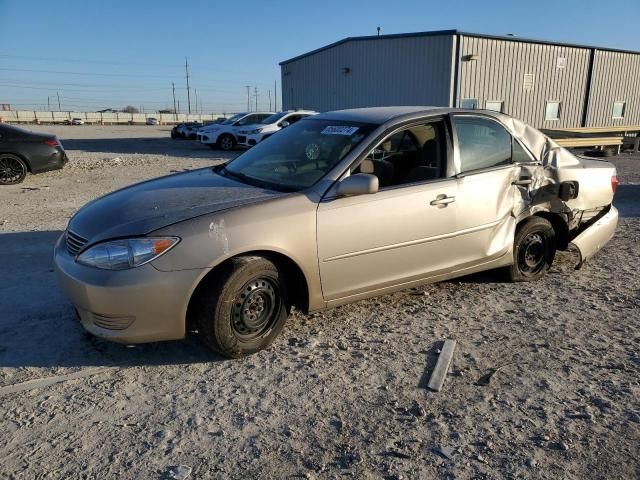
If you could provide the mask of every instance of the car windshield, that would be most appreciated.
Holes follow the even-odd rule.
[[[275,123],[281,118],[288,114],[290,112],[281,112],[269,116],[260,122],[262,124],[271,124]]]
[[[240,113],[235,115],[234,115],[222,123],[224,125],[229,125],[234,123],[241,118],[247,114],[245,113]]]
[[[300,121],[262,142],[217,170],[221,174],[241,181],[245,183],[280,191],[298,191],[312,186],[324,176],[374,129],[375,125],[356,122],[314,119],[308,119]]]

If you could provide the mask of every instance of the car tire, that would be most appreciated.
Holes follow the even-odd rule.
[[[199,290],[195,310],[199,336],[205,344],[217,352],[229,358],[240,358],[257,352],[267,347],[282,330],[290,311],[284,275],[272,262],[262,257],[254,256],[236,257],[220,272],[216,272],[215,279],[205,285]]]
[[[217,139],[217,143],[218,147],[219,148],[225,151],[229,151],[233,149],[236,145],[236,141],[234,137],[232,135],[228,134],[223,134]]]
[[[28,172],[28,167],[25,161],[16,155],[8,154],[0,154],[0,185],[12,185],[21,183],[25,178]]]
[[[514,263],[508,269],[509,279],[514,282],[534,281],[544,276],[553,263],[556,251],[556,236],[553,227],[549,221],[541,217],[533,216],[526,220],[517,227],[515,236],[513,253]]]

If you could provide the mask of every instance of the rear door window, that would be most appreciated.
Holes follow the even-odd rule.
[[[462,173],[477,170],[508,165],[512,164],[512,135],[502,126],[489,118],[469,116],[453,116],[453,124],[457,134],[457,141]]]

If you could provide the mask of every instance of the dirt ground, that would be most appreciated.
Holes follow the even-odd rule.
[[[614,159],[622,184],[615,199],[622,216],[615,238],[578,272],[573,270],[575,259],[571,253],[560,253],[550,274],[536,284],[510,284],[491,272],[360,302],[316,315],[294,314],[271,349],[235,362],[217,357],[194,340],[129,347],[107,343],[85,334],[57,285],[51,264],[52,246],[74,211],[87,201],[109,191],[143,179],[213,164],[225,156],[189,141],[170,141],[167,127],[68,127],[33,127],[59,134],[71,160],[64,170],[28,177],[23,184],[0,189],[0,478],[181,478],[190,473],[190,478],[447,478],[640,479],[640,276],[638,272],[640,236],[640,157],[625,155]],[[425,387],[444,338],[458,341],[449,375],[441,392],[429,392]],[[477,381],[494,371],[486,386]]]

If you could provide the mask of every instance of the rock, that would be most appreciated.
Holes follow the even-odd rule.
[[[432,450],[436,453],[446,458],[446,459],[453,460],[454,452],[455,454],[455,449],[451,447],[445,447],[439,446],[441,447],[436,447]]]
[[[192,468],[186,465],[180,465],[175,467],[170,467],[168,474],[168,478],[175,480],[184,480],[192,473]]]
[[[564,451],[565,451],[569,450],[569,446],[568,444],[564,442],[560,442],[559,444],[559,448]]]
[[[526,463],[527,466],[532,468],[537,466],[537,464],[536,460],[532,458],[528,458],[525,463]]]
[[[419,404],[415,403],[410,410],[411,414],[417,417],[424,417],[426,416],[426,412],[424,408]]]
[[[340,340],[337,344],[337,348],[344,351],[348,350],[349,347],[348,346],[345,342],[341,341]]]

